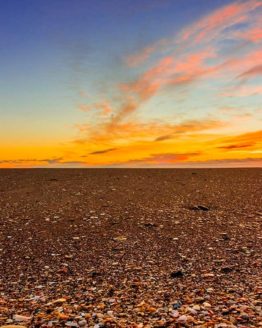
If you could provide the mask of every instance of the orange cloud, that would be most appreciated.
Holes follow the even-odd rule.
[[[91,110],[96,110],[100,111],[100,114],[105,116],[111,113],[112,113],[112,109],[109,103],[105,101],[104,102],[100,102],[93,104],[82,104],[78,105],[78,107],[81,111],[88,112],[93,111]]]
[[[147,157],[135,160],[131,160],[127,163],[132,164],[137,164],[141,163],[145,164],[164,165],[168,164],[169,165],[173,163],[182,162],[187,160],[192,157],[201,155],[201,152],[195,152],[191,153],[166,153],[160,154],[162,153],[153,154]]]
[[[97,155],[104,154],[110,152],[111,152],[117,149],[118,148],[110,148],[101,150],[97,151],[94,151],[89,154],[91,155]]]
[[[79,126],[81,133],[87,132],[86,138],[77,139],[73,142],[84,145],[91,142],[93,144],[117,144],[121,141],[122,142],[128,143],[135,139],[140,141],[145,140],[152,142],[153,141],[163,141],[169,139],[176,138],[185,134],[193,134],[197,132],[209,130],[215,130],[226,125],[225,122],[217,120],[205,119],[207,120],[186,120],[176,124],[160,122],[159,123],[153,122],[149,123],[135,122],[135,121],[126,123],[120,122],[116,125],[113,125],[109,128],[107,124],[102,125],[92,129],[89,125],[83,125]]]
[[[242,144],[233,144],[224,146],[220,146],[217,148],[228,150],[232,150],[236,149],[236,150],[244,148],[249,148],[256,144],[255,141],[254,143]]]
[[[242,134],[235,136],[229,137],[225,137],[222,139],[216,141],[217,145],[217,148],[230,151],[236,150],[249,149],[253,149],[262,150],[262,130],[258,131]]]

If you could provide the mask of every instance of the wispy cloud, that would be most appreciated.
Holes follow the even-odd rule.
[[[248,144],[234,144],[222,146],[220,146],[217,148],[228,150],[234,150],[234,149],[236,150],[244,148],[248,148],[252,147],[255,143],[250,143]]]
[[[193,157],[201,155],[201,152],[193,152],[191,153],[162,153],[152,154],[147,157],[136,159],[129,160],[128,162],[116,163],[110,164],[113,165],[121,165],[125,166],[128,165],[134,166],[138,165],[149,166],[153,165],[160,166],[170,165],[183,162]]]
[[[208,81],[227,80],[231,78],[246,79],[261,73],[261,49],[250,47],[242,41],[245,34],[245,40],[250,42],[259,43],[260,25],[259,12],[262,6],[260,1],[236,2],[219,9],[189,26],[173,37],[161,39],[137,53],[126,58],[126,61],[131,68],[137,64],[141,64],[152,55],[157,55],[157,61],[153,61],[149,68],[132,81],[120,84],[120,106],[115,107],[110,105],[110,108],[114,108],[110,126],[116,125],[138,111],[143,105],[153,97],[157,96],[161,91],[169,89],[174,91],[191,87],[206,79]],[[240,52],[233,51],[223,54],[224,41],[234,39],[234,46],[238,40]]]
[[[152,55],[159,52],[167,51],[167,50],[171,51],[176,47],[180,52],[182,47],[184,51],[190,46],[200,44],[207,44],[214,40],[222,39],[230,39],[231,34],[234,39],[243,39],[256,42],[260,40],[261,36],[261,23],[259,13],[254,17],[254,11],[259,11],[262,6],[261,2],[258,0],[253,0],[249,1],[238,1],[218,9],[202,18],[189,26],[185,27],[181,32],[173,35],[172,37],[159,40],[151,44],[134,54],[127,57],[126,62],[131,66],[142,64],[146,60]],[[246,28],[241,30],[241,32],[237,32],[232,29],[240,24],[246,24]]]
[[[254,158],[246,157],[241,159],[233,158],[222,159],[212,160],[179,160],[177,159],[173,161],[167,161],[163,163],[156,162],[152,161],[129,161],[121,163],[114,163],[109,166],[112,167],[131,167],[154,168],[164,168],[162,167],[169,168],[231,168],[252,167],[257,168],[262,166],[262,158]],[[176,158],[176,155],[173,156]]]
[[[201,132],[211,130],[215,130],[227,125],[227,123],[223,121],[212,119],[204,119],[200,120],[184,120],[179,123],[153,122],[143,123],[136,121],[125,123],[119,123],[114,126],[112,125],[109,130],[107,124],[97,127],[92,130],[89,125],[82,125],[78,127],[83,135],[84,131],[87,134],[81,139],[77,139],[73,142],[80,144],[86,144],[91,142],[93,144],[105,144],[112,143],[116,144],[120,142],[123,143],[123,142],[127,143],[135,140],[140,141],[146,140],[151,142],[154,141],[163,141],[168,139],[177,138],[187,134],[193,134],[197,132]],[[115,150],[115,147],[110,147],[104,150],[109,151]],[[101,153],[104,153],[103,148]],[[100,153],[99,149],[98,153]]]
[[[262,75],[262,64],[260,65],[258,65],[254,66],[246,71],[239,75],[238,78],[248,78],[256,76]],[[261,52],[262,54],[262,50],[261,48]],[[261,61],[262,63],[262,58]]]
[[[109,149],[105,149],[91,152],[90,155],[96,155],[105,154],[116,150],[118,148],[107,148]]]
[[[223,91],[223,93],[221,93],[221,96],[230,97],[246,97],[251,96],[262,95],[262,86],[252,85],[243,85],[239,87],[228,88],[230,89]]]
[[[102,101],[104,102],[100,102],[91,104],[84,104],[82,103],[78,105],[78,107],[81,111],[86,112],[90,112],[94,110],[100,112],[100,113],[102,116],[106,116],[112,113],[113,110],[110,105],[107,101]]]

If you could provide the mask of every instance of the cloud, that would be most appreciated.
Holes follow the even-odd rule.
[[[109,149],[105,149],[97,151],[91,152],[90,155],[96,155],[103,154],[114,151],[118,148],[107,148]]]
[[[22,164],[39,163],[45,163],[51,164],[60,163],[63,159],[63,157],[59,157],[55,158],[45,158],[39,159],[35,158],[31,158],[13,159],[8,159],[0,160],[0,164],[13,164],[18,165]]]
[[[132,67],[137,66],[141,64],[149,58],[151,54],[160,49],[165,47],[170,44],[170,40],[168,39],[161,39],[153,44],[146,47],[142,49],[142,50],[135,54],[127,56],[124,60],[128,66]]]
[[[254,66],[248,70],[238,76],[238,78],[249,78],[255,76],[262,75],[262,64],[260,65],[258,65]],[[262,57],[261,55],[260,59]]]
[[[223,146],[216,147],[218,148],[226,150],[233,150],[237,149],[236,150],[244,148],[248,148],[252,147],[255,143],[250,143],[246,144],[234,144]]]
[[[253,158],[247,157],[239,159],[233,158],[222,159],[206,160],[175,160],[177,154],[173,154],[174,160],[173,162],[166,162],[162,163],[151,161],[136,161],[136,160],[119,163],[114,163],[108,166],[113,167],[125,168],[123,167],[132,168],[137,168],[135,167],[144,168],[203,168],[247,168],[245,167],[262,168],[262,158]]]
[[[89,125],[81,125],[78,127],[83,135],[85,131],[87,136],[74,140],[74,143],[82,145],[91,143],[93,148],[93,144],[102,145],[107,145],[121,143],[127,143],[135,141],[141,141],[146,140],[152,142],[152,140],[157,141],[162,141],[167,140],[167,135],[169,139],[188,134],[193,134],[197,132],[218,129],[227,125],[224,121],[212,119],[204,119],[200,120],[185,120],[178,123],[154,122],[142,122],[134,121],[125,123],[120,121],[117,125],[111,125],[110,128],[106,125],[98,126],[92,129]],[[113,147],[107,147],[110,149]]]
[[[164,136],[160,136],[154,139],[154,141],[158,142],[159,141],[163,141],[172,139],[174,136],[175,135],[162,135]]]
[[[262,39],[262,30],[261,26],[255,26],[255,27],[243,33],[238,33],[238,37],[248,41],[251,42],[255,43],[259,43]],[[258,22],[258,24],[261,24],[261,22]]]
[[[260,131],[256,131],[233,136],[224,137],[223,139],[219,140],[216,141],[217,147],[219,149],[221,149],[229,151],[241,150],[245,151],[256,150],[262,149],[262,130],[258,130]]]
[[[204,168],[217,167],[226,168],[233,167],[231,168],[240,167],[262,167],[262,158],[252,158],[246,157],[248,158],[244,158],[238,159],[234,158],[220,159],[214,160],[198,161],[185,163],[189,167],[200,167]]]
[[[227,31],[234,26],[248,22],[252,18],[251,14],[260,7],[262,6],[262,3],[259,1],[255,1],[251,0],[251,1],[236,2],[225,6],[204,17],[184,30],[181,35],[181,39],[185,42],[190,40],[188,39],[193,39],[193,42],[196,43],[206,42],[219,37],[225,37],[223,32]]]
[[[187,153],[163,153],[151,154],[150,156],[142,158],[129,160],[128,162],[120,163],[116,163],[112,165],[136,165],[140,164],[147,165],[161,165],[161,166],[165,165],[169,165],[173,163],[176,163],[185,161],[192,157],[201,155],[202,152],[191,152]]]
[[[221,54],[222,41],[231,37],[237,38],[242,40],[240,34],[244,32],[251,35],[257,34],[252,22],[253,15],[256,26],[258,9],[262,7],[259,1],[251,0],[244,2],[236,2],[218,9],[187,27],[174,37],[161,39],[146,47],[136,54],[126,58],[128,65],[132,67],[143,62],[152,54],[158,54],[158,60],[151,63],[148,68],[130,81],[118,84],[116,91],[118,95],[109,101],[102,101],[92,104],[80,104],[79,108],[83,111],[90,112],[94,110],[100,116],[105,116],[106,121],[93,130],[97,131],[98,138],[105,134],[118,134],[117,130],[123,131],[123,123],[133,119],[134,114],[148,101],[163,91],[173,92],[184,91],[207,81],[223,79],[229,74],[243,78],[256,73],[250,66],[262,59],[260,49],[246,49],[244,55],[238,56],[235,52],[229,56]],[[164,132],[163,136],[156,136],[156,141],[164,141],[169,133]],[[237,33],[240,22],[242,24],[241,33]],[[162,51],[169,47],[169,55]],[[83,138],[78,138],[79,144],[83,142]],[[257,74],[259,67],[255,67]],[[105,131],[100,133],[101,129]]]
[[[222,96],[229,97],[246,97],[251,96],[262,95],[262,86],[250,85],[247,86],[235,87],[227,90],[221,93]]]
[[[117,124],[127,117],[135,112],[141,105],[154,96],[163,89],[167,87],[174,87],[188,86],[204,76],[212,72],[215,69],[206,64],[205,61],[216,56],[212,48],[208,48],[203,50],[191,53],[181,58],[175,58],[168,56],[164,57],[155,65],[146,71],[134,81],[120,84],[120,89],[122,93],[123,102],[122,105],[116,114],[112,116],[111,126]]]
[[[259,41],[261,37],[261,31],[259,10],[262,6],[261,2],[257,0],[253,0],[249,1],[239,1],[225,6],[216,10],[212,13],[205,16],[189,26],[184,28],[180,33],[176,34],[169,38],[165,38],[158,40],[132,55],[128,56],[125,60],[129,66],[134,66],[142,64],[145,61],[151,56],[157,53],[161,53],[176,48],[181,51],[199,44],[206,44],[216,39],[230,39],[231,34],[236,39],[244,39],[255,42]],[[239,32],[233,29],[240,24],[246,25],[246,29],[242,30]],[[255,26],[249,24],[251,21],[254,22]]]
[[[112,113],[112,109],[110,105],[107,101],[102,101],[104,102],[100,102],[92,104],[79,104],[78,107],[81,111],[85,112],[89,112],[93,110],[95,110],[99,111],[102,116],[106,116]]]
[[[257,17],[259,17],[259,10],[262,6],[260,1],[251,0],[244,2],[236,2],[219,9],[187,27],[180,33],[174,37],[161,39],[143,49],[139,53],[129,56],[126,60],[131,67],[141,63],[151,55],[156,54],[162,56],[134,81],[120,84],[120,88],[122,100],[122,106],[116,110],[112,118],[111,125],[117,124],[134,113],[147,101],[163,90],[169,89],[174,91],[182,88],[185,89],[198,84],[205,79],[216,79],[220,78],[225,79],[228,74],[236,75],[241,78],[260,73],[260,66],[252,68],[249,66],[261,62],[261,53],[260,49],[251,49],[243,43],[242,34],[246,32],[246,39],[255,35],[259,35],[257,24],[261,21]],[[239,51],[221,55],[223,48],[223,41],[228,40],[232,38],[242,42],[239,45]],[[164,49],[169,47],[169,54],[164,56]],[[242,54],[241,53],[242,48],[246,51]],[[240,23],[242,24],[240,31],[239,29]]]

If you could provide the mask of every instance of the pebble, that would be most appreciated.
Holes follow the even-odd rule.
[[[71,327],[78,327],[78,324],[76,322],[68,321],[65,323],[66,326]]]
[[[180,270],[172,272],[171,271],[170,277],[173,278],[182,278],[184,275],[184,273]]]
[[[172,310],[171,312],[171,316],[175,318],[179,317],[179,312],[176,310]]]
[[[31,319],[31,317],[22,315],[15,314],[14,316],[13,314],[13,318],[15,321],[22,322],[30,321]]]
[[[83,319],[84,320],[80,320],[78,323],[80,327],[85,327],[87,324],[87,320]]]
[[[181,315],[177,320],[178,323],[182,323],[182,324],[187,322],[188,318],[187,315]]]

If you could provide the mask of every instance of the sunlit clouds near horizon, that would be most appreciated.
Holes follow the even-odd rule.
[[[4,27],[0,34],[1,43],[0,56],[3,67],[0,80],[0,149],[0,167],[193,167],[262,167],[262,2],[258,0],[240,1],[174,1],[170,0],[134,1],[125,0],[101,1],[24,1],[22,6],[20,1],[16,0],[8,4],[3,2],[0,6]]]

